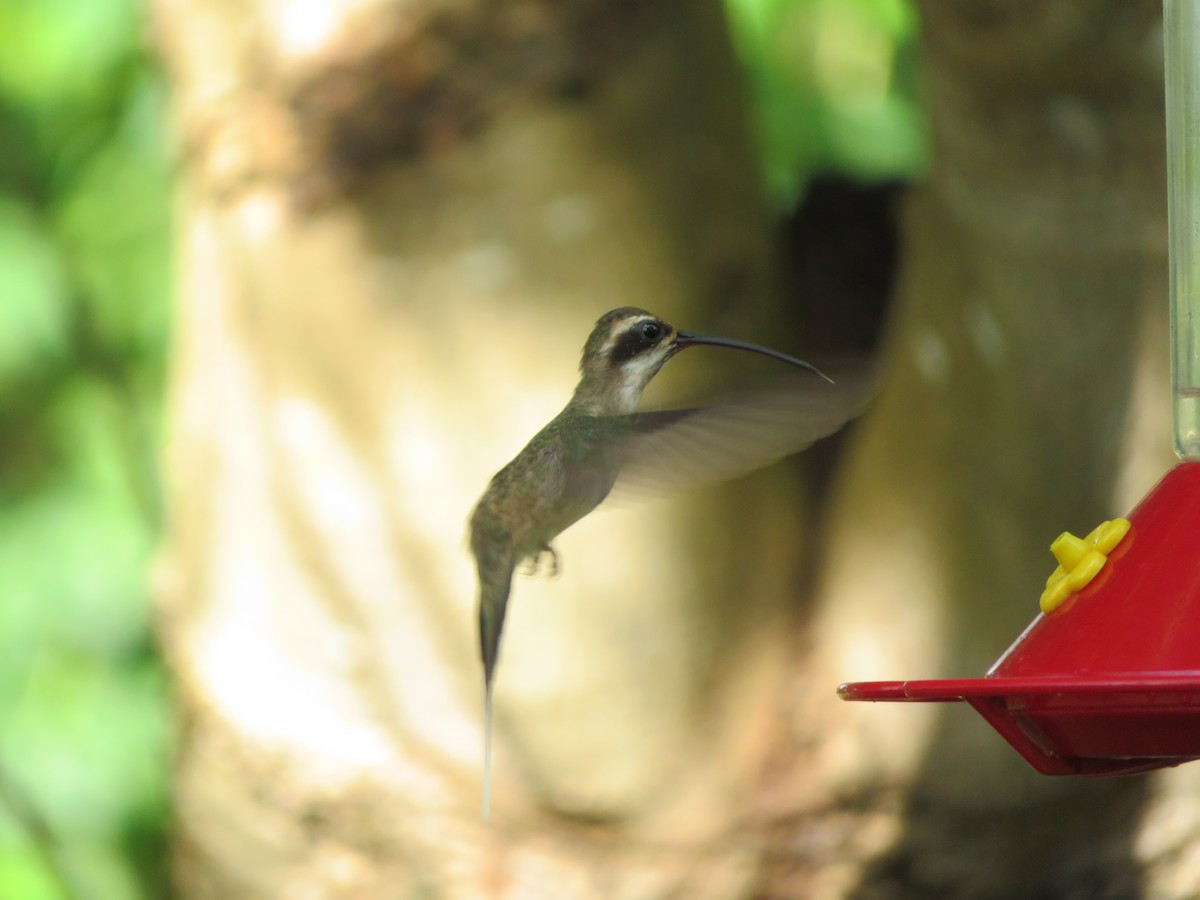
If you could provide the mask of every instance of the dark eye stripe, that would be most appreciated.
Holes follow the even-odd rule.
[[[610,362],[615,365],[619,365],[652,348],[658,343],[654,340],[648,340],[642,333],[641,325],[639,325],[621,334],[614,342],[609,354]]]

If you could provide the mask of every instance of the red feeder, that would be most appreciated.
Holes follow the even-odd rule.
[[[1166,0],[1164,7],[1172,336],[1173,396],[1176,452],[1186,461],[1172,469],[1125,520],[1104,524],[1083,541],[1064,534],[1051,548],[1062,565],[1048,583],[1040,615],[981,679],[844,684],[838,692],[846,700],[967,701],[1041,773],[1059,775],[1102,775],[1134,773],[1200,759],[1200,201],[1200,122],[1196,122],[1195,99],[1200,90],[1200,0]]]
[[[1040,772],[1053,775],[1099,775],[1128,774],[1200,759],[1200,462],[1187,462],[1174,467],[1128,516],[1131,526],[1088,583],[1049,612],[1039,615],[983,677],[975,679],[855,683],[839,686],[839,695],[846,700],[968,702]]]

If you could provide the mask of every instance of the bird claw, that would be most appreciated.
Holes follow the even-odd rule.
[[[560,567],[559,558],[557,553],[551,545],[547,544],[541,547],[538,559],[539,564],[544,555],[549,554],[550,558],[550,567],[549,576],[553,578],[558,576],[560,572]]]

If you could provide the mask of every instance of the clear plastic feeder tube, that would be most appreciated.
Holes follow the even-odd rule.
[[[1200,106],[1200,0],[1165,0],[1164,10],[1170,261],[1170,297],[1172,340],[1172,368],[1175,450],[1183,460],[1200,461]]]

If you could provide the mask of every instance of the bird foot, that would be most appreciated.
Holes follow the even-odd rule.
[[[550,578],[557,577],[560,572],[560,567],[558,554],[549,544],[541,546],[537,555],[529,557],[526,561],[524,568],[524,574],[528,576],[534,576],[538,574],[544,557],[548,554],[550,558],[550,562],[547,573]]]

